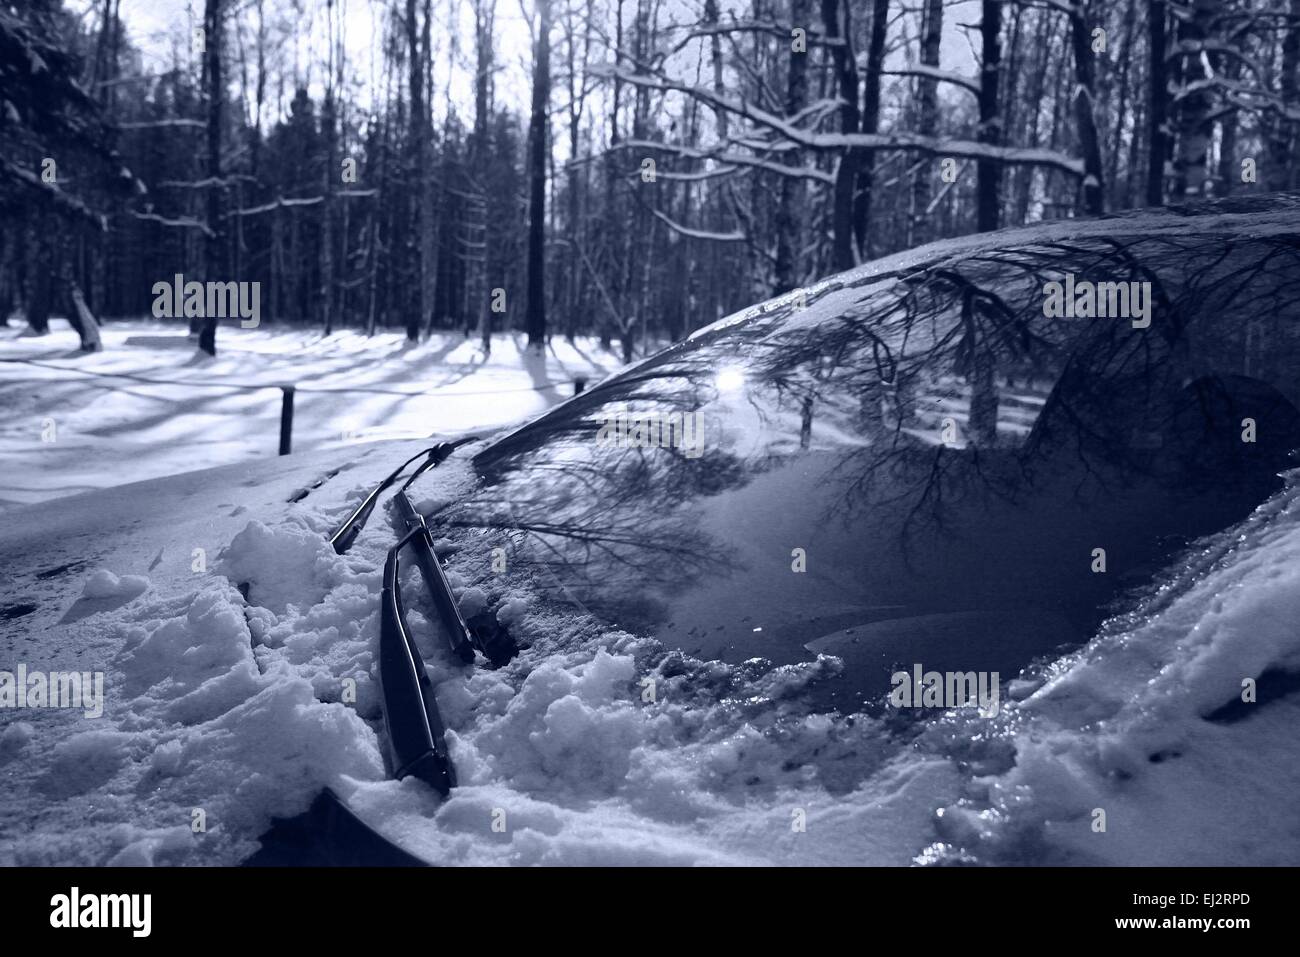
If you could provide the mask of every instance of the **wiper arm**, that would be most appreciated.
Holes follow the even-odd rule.
[[[474,660],[474,641],[453,596],[441,564],[432,547],[432,539],[423,517],[414,507],[405,492],[405,487],[394,495],[393,500],[406,531],[403,541],[409,543],[414,552],[416,561],[449,641],[452,652],[467,664]]]
[[[422,456],[428,456],[403,486],[403,490],[421,474],[438,465],[460,446],[477,439],[477,436],[467,436],[452,442],[443,442],[420,451],[403,463],[374,488],[328,539],[337,554],[344,554],[352,545],[372,513],[379,496],[394,483],[406,468]]]
[[[455,599],[441,563],[432,547],[432,536],[423,517],[414,507],[406,494],[404,486],[393,498],[427,589],[430,594],[452,650],[465,664],[473,661],[476,648],[496,667],[502,666],[517,653],[517,645],[503,629],[471,629],[466,622]],[[425,535],[413,534],[424,529]]]
[[[446,444],[441,444],[422,450],[403,463],[370,492],[330,537],[329,541],[337,554],[344,554],[351,546],[368,520],[381,493],[390,486],[411,463],[423,456],[433,459]]]
[[[476,646],[495,664],[503,663],[515,650],[508,638],[477,641],[463,619],[432,546],[432,538],[422,516],[416,510],[405,493],[414,480],[446,459],[454,450],[478,437],[469,436],[420,451],[397,468],[364,499],[328,540],[339,555],[351,547],[374,508],[380,494],[397,480],[405,469],[422,456],[427,456],[394,496],[407,533],[387,552],[382,581],[379,664],[379,678],[391,768],[396,779],[414,776],[429,784],[445,797],[456,784],[455,771],[446,748],[444,726],[421,655],[407,628],[399,581],[401,549],[410,544],[448,636],[452,650],[464,663],[472,662]]]
[[[428,783],[445,797],[456,784],[455,772],[446,747],[444,727],[422,657],[406,627],[399,582],[399,553],[404,546],[418,538],[428,541],[428,531],[422,524],[409,533],[388,551],[383,573],[379,670],[385,724],[394,776],[399,779],[414,776]]]

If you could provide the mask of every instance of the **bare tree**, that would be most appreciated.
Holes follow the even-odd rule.
[[[1289,16],[1283,27],[1284,32],[1278,89],[1278,103],[1269,112],[1267,151],[1266,181],[1271,189],[1277,190],[1293,188],[1296,184],[1296,114],[1300,112],[1300,99],[1297,95],[1300,79],[1297,74],[1300,63],[1300,0],[1290,0],[1288,10]]]
[[[527,291],[526,324],[529,347],[539,351],[544,347],[546,330],[545,293],[545,203],[546,175],[549,154],[548,107],[550,92],[550,0],[536,0],[536,34],[529,139],[529,224],[527,262]]]
[[[336,99],[335,76],[333,59],[336,51],[334,32],[334,0],[327,0],[326,10],[328,29],[329,62],[327,66],[325,96],[321,117],[321,131],[325,161],[322,173],[322,194],[324,198],[321,211],[322,236],[319,246],[319,298],[323,336],[330,336],[333,331],[333,287],[334,275],[333,252],[334,241],[333,226],[335,177],[339,175],[336,148]]]
[[[495,14],[495,0],[473,0],[475,23],[474,125],[469,152],[469,195],[466,200],[467,208],[465,234],[462,244],[462,254],[466,262],[468,307],[466,315],[467,322],[476,321],[482,349],[487,353],[491,348],[492,317],[487,286],[487,202],[480,173],[488,154],[489,131],[488,127],[494,54],[493,29]]]
[[[587,74],[592,36],[592,12],[589,8],[582,17],[581,36],[574,20],[578,0],[565,0],[564,15],[566,77],[569,144],[569,160],[566,172],[566,243],[565,308],[564,334],[572,343],[575,333],[581,296],[580,261],[582,241],[580,187],[585,182],[584,165],[579,163],[581,126],[587,94]]]
[[[822,21],[832,59],[837,95],[840,102],[840,131],[846,134],[855,134],[860,130],[859,79],[853,44],[851,0],[822,0]],[[850,269],[856,262],[853,231],[853,206],[860,152],[849,148],[844,151],[836,168],[833,196],[832,223],[832,263],[836,269]]]
[[[344,50],[345,0],[203,0],[206,51],[190,61],[179,44],[170,70],[150,72],[113,0],[73,3],[43,0],[36,15],[0,10],[0,88],[14,109],[0,112],[0,300],[25,306],[34,332],[65,311],[67,281],[76,282],[88,310],[143,311],[150,270],[262,281],[270,314],[333,331],[355,318],[372,331],[396,321],[413,341],[448,316],[490,349],[494,322],[526,332],[535,348],[557,321],[566,337],[590,330],[630,359],[639,343],[677,337],[761,296],[911,245],[1000,225],[1192,196],[1241,182],[1241,162],[1258,159],[1261,184],[1241,192],[1295,186],[1300,93],[1300,0],[981,0],[971,24],[953,23],[954,0],[704,0],[670,7],[659,0],[557,0],[521,4],[533,28],[532,61],[494,51],[496,0],[381,0],[368,85]],[[41,86],[69,76],[82,88],[149,193],[110,202],[106,181],[75,160],[76,180],[43,183],[30,158],[69,154],[56,135],[83,129],[85,116],[54,129],[30,122]],[[68,189],[109,214],[104,233],[41,230],[47,211],[76,209]],[[23,55],[27,19],[68,49],[65,58]],[[969,30],[978,73],[953,68],[947,42],[954,30]],[[366,185],[350,188],[338,179],[344,154],[366,171]],[[436,31],[473,10],[474,42]],[[537,19],[544,16],[563,31],[553,64]],[[215,316],[191,327],[205,349],[215,351]],[[294,28],[329,22],[328,48]],[[937,158],[956,161],[958,176],[936,181]],[[657,181],[642,181],[645,158],[654,157]],[[562,117],[563,131],[550,130],[550,109]],[[509,315],[494,285],[510,293]]]
[[[222,71],[223,16],[222,0],[205,0],[204,27],[204,71],[207,102],[206,149],[206,173],[207,179],[206,200],[207,240],[205,249],[207,280],[224,279],[225,262],[224,225],[222,219],[222,133],[225,95]],[[203,320],[198,345],[201,350],[212,356],[216,355],[217,315],[208,315]]]
[[[885,49],[889,12],[889,0],[873,0],[871,28],[868,46],[866,72],[864,83],[862,121],[862,133],[869,135],[877,135],[880,125],[881,97],[881,78],[884,67]],[[868,228],[874,189],[876,154],[875,150],[866,150],[857,167],[858,191],[854,201],[854,232],[860,254],[864,258],[870,257],[870,240]]]
[[[1167,50],[1167,12],[1165,0],[1148,0],[1149,107],[1148,128],[1148,160],[1146,184],[1146,203],[1153,206],[1161,205],[1164,200],[1165,165],[1168,157],[1167,118],[1168,82],[1166,54]]]
[[[425,73],[424,85],[426,94],[419,123],[422,134],[418,146],[419,173],[415,181],[419,194],[419,322],[427,329],[432,329],[435,317],[436,286],[437,272],[435,238],[435,192],[433,178],[433,132],[430,107],[434,96],[432,66],[432,0],[424,0],[423,11],[421,68]]]
[[[1210,82],[1209,53],[1204,49],[1212,31],[1212,22],[1219,6],[1219,0],[1190,0],[1190,9],[1180,16],[1177,28],[1180,84],[1176,92],[1176,142],[1174,163],[1175,195],[1180,199],[1203,196],[1209,175],[1209,152],[1214,133],[1215,98]]]
[[[938,127],[938,80],[933,76],[924,73],[939,69],[943,23],[943,0],[924,0],[920,64],[926,69],[918,81],[918,132],[924,136],[934,136]],[[932,194],[932,166],[927,163],[919,166],[913,181],[912,198],[912,243],[919,244],[926,242],[930,236],[930,205]]]
[[[978,100],[979,106],[979,122],[978,139],[981,144],[999,146],[1001,139],[1001,118],[999,106],[999,73],[1001,66],[1001,0],[982,0],[981,36],[982,42],[980,85]],[[1000,184],[1002,165],[992,156],[982,155],[977,160],[977,227],[980,232],[997,229],[1000,224]]]
[[[1095,109],[1095,72],[1093,64],[1091,13],[1088,0],[1076,0],[1070,11],[1071,32],[1076,83],[1073,97],[1077,127],[1084,161],[1085,173],[1082,183],[1083,207],[1089,214],[1098,215],[1104,211],[1104,191],[1100,139],[1097,128]]]
[[[415,202],[410,205],[411,222],[416,228],[408,237],[407,244],[415,280],[415,309],[408,306],[405,324],[407,341],[417,342],[428,304],[425,278],[432,223],[424,213],[427,173],[425,160],[428,135],[424,82],[426,73],[424,60],[428,48],[422,50],[421,39],[427,35],[429,14],[427,0],[425,5],[424,32],[421,31],[418,0],[406,0],[404,22],[408,61],[409,108],[407,147],[406,151],[408,179],[416,191]]]
[[[792,177],[782,177],[775,223],[776,241],[774,293],[779,294],[795,288],[799,281],[797,257],[800,244],[800,208],[802,201],[802,182]],[[811,0],[792,0],[791,9],[792,36],[789,53],[785,107],[787,116],[797,116],[803,109],[807,99],[807,33],[810,17]],[[799,163],[798,153],[791,156],[792,162]]]

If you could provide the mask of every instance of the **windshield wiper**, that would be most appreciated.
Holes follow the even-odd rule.
[[[422,523],[389,549],[383,571],[379,672],[384,718],[394,776],[399,779],[414,776],[428,783],[445,797],[456,784],[455,772],[446,748],[444,728],[423,660],[406,626],[399,581],[399,552],[416,538],[428,542],[428,531]]]
[[[452,442],[443,442],[420,451],[403,463],[373,489],[330,537],[329,541],[338,555],[344,554],[352,545],[372,513],[379,496],[396,481],[406,468],[422,456],[427,457],[405,483],[403,490],[420,475],[438,465],[460,446],[477,439],[477,436],[468,436]]]
[[[405,492],[405,487],[395,494],[393,500],[407,533],[402,541],[412,547],[416,562],[447,636],[451,651],[465,663],[474,661],[475,643],[452,594],[440,562],[432,547],[432,539],[422,515],[416,510]]]
[[[503,665],[517,652],[517,646],[504,630],[472,630],[467,624],[454,597],[442,566],[432,546],[432,537],[422,516],[415,508],[406,494],[404,485],[393,498],[399,516],[403,523],[418,566],[448,639],[452,652],[467,664],[473,661],[476,648],[496,667]],[[422,530],[424,535],[414,534]]]
[[[411,463],[426,457],[392,497],[406,532],[387,552],[382,581],[379,664],[380,686],[391,767],[396,779],[413,776],[425,781],[445,797],[456,784],[455,771],[446,748],[444,727],[423,659],[407,627],[399,580],[401,550],[410,545],[454,654],[464,663],[472,663],[477,649],[495,665],[505,664],[517,649],[507,633],[484,630],[481,635],[471,630],[464,620],[433,547],[433,539],[422,515],[416,509],[405,492],[419,476],[443,462],[455,449],[478,438],[471,436],[424,449],[398,467],[367,495],[329,539],[337,554],[343,554],[354,542],[370,516],[381,493],[395,482]]]

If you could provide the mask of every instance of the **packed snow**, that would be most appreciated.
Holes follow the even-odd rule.
[[[780,668],[758,659],[735,665],[694,659],[549,603],[524,574],[492,572],[491,538],[434,528],[464,610],[493,613],[525,648],[499,671],[451,659],[415,569],[403,570],[408,617],[434,682],[460,784],[444,802],[419,780],[393,781],[385,773],[375,672],[382,562],[396,527],[381,508],[347,556],[336,556],[326,534],[416,443],[381,443],[345,453],[332,449],[156,480],[12,510],[0,549],[0,622],[5,662],[106,672],[107,703],[99,720],[74,710],[0,709],[0,863],[231,864],[250,856],[273,819],[303,812],[322,788],[331,787],[372,827],[426,861],[441,864],[887,864],[942,863],[1293,864],[1300,860],[1295,729],[1300,700],[1265,694],[1238,714],[1243,679],[1300,670],[1300,487],[1291,484],[1242,524],[1207,541],[1083,649],[1009,678],[1002,711],[992,721],[964,709],[905,723],[870,716],[816,713],[801,693],[843,665],[828,655]],[[429,513],[472,486],[471,445],[422,478],[412,490]],[[80,593],[92,580],[104,606],[86,609]],[[142,592],[121,585],[134,575],[148,576]],[[1106,831],[1094,830],[1096,808],[1106,811]]]
[[[222,327],[216,359],[200,354],[180,323],[157,320],[114,321],[102,327],[103,353],[84,354],[66,320],[54,319],[48,336],[25,336],[19,325],[0,326],[0,405],[7,413],[0,425],[0,510],[91,489],[276,455],[278,448],[283,385],[295,385],[293,450],[333,449],[345,459],[351,446],[380,440],[497,429],[538,413],[573,393],[576,378],[595,384],[621,363],[594,339],[554,337],[541,357],[530,352],[520,336],[500,334],[485,357],[478,339],[441,331],[413,346],[397,331],[368,336],[350,329],[323,338],[318,331]]]
[[[108,599],[120,597],[130,599],[143,592],[148,586],[148,579],[144,576],[130,575],[119,577],[107,569],[102,568],[95,571],[85,582],[82,593],[84,597],[92,599]]]
[[[1300,696],[1294,692],[1300,666],[1300,471],[1288,475],[1289,486],[1237,527],[1217,535],[1186,559],[1184,568],[1160,581],[1134,610],[1115,619],[1083,650],[1041,668],[1042,687],[1006,712],[988,746],[971,748],[971,763],[1001,765],[996,773],[973,776],[966,798],[943,812],[940,833],[979,861],[1144,865],[1293,865],[1300,861],[1300,761],[1294,731],[1300,719]],[[1104,833],[1093,828],[1098,808],[1106,813]],[[937,846],[929,851],[941,857],[954,849]],[[1257,679],[1253,695],[1243,686]]]

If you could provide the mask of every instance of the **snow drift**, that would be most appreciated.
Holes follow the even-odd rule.
[[[695,659],[548,604],[523,576],[494,576],[486,539],[451,536],[450,579],[462,601],[507,623],[525,650],[502,670],[462,666],[448,655],[413,569],[404,583],[411,628],[429,665],[461,783],[445,803],[418,781],[392,782],[383,767],[375,670],[380,569],[393,533],[379,513],[348,556],[335,556],[325,533],[403,451],[370,457],[290,507],[284,501],[325,459],[245,480],[237,516],[221,518],[226,543],[206,576],[153,571],[147,591],[64,628],[109,674],[105,717],[0,715],[0,777],[5,783],[0,849],[2,863],[232,864],[250,855],[273,817],[300,813],[322,787],[333,787],[370,825],[428,861],[444,864],[807,864],[1016,863],[1223,864],[1300,862],[1295,695],[1275,694],[1276,676],[1300,671],[1300,489],[1291,484],[1242,524],[1210,539],[1077,653],[1035,665],[1005,687],[1003,711],[991,721],[963,709],[908,723],[812,710],[802,693],[843,665],[829,656],[777,668],[759,658],[737,665]],[[178,513],[225,496],[230,474],[220,471],[119,489],[122,508],[154,507],[158,526],[103,545],[95,563],[123,580],[150,555],[178,548],[188,560],[188,533],[165,521],[173,499]],[[450,501],[474,480],[461,454],[419,481],[419,498]],[[1258,703],[1239,706],[1243,681],[1262,676]],[[1095,809],[1105,810],[1106,831],[1094,830]]]

